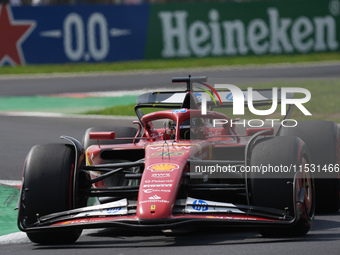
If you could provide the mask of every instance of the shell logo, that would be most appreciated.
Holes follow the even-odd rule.
[[[152,172],[159,171],[172,171],[176,169],[179,169],[179,166],[176,164],[172,164],[164,163],[166,164],[157,163],[159,164],[154,164],[149,166],[148,169],[152,171]]]

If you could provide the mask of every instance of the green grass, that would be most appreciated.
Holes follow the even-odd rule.
[[[312,114],[312,116],[304,116],[300,110],[296,108],[293,112],[291,118],[298,120],[328,120],[338,122],[340,122],[340,80],[305,80],[307,81],[289,82],[274,82],[250,85],[255,89],[259,89],[277,87],[299,87],[308,89],[311,93],[311,100],[304,105]],[[107,108],[102,110],[87,112],[87,114],[112,115],[120,115],[135,116],[134,109],[133,111],[134,104],[131,105]],[[244,117],[247,119],[258,119],[283,118],[280,114],[280,104],[274,114],[262,117],[260,116],[256,116],[246,111]],[[232,117],[232,109],[223,109],[223,112],[227,115]],[[270,105],[265,107],[257,107],[257,109],[270,109]],[[146,112],[156,111],[160,109],[153,109]],[[243,87],[247,86],[249,85],[243,85]]]
[[[94,110],[88,111],[82,114],[97,115],[109,115],[128,116],[136,116],[134,109],[134,106],[137,104],[130,104],[128,105],[112,107],[107,108],[99,110]],[[144,114],[145,114],[157,111],[165,110],[167,109],[161,108],[146,108],[142,109],[142,110]]]
[[[19,230],[16,223],[17,223],[17,217],[18,213],[14,209],[18,200],[20,192],[21,191],[17,188],[13,187],[4,185],[0,185],[0,236],[16,232],[20,231]]]
[[[158,60],[130,61],[125,62],[103,63],[82,63],[66,64],[34,65],[20,66],[14,67],[4,66],[0,68],[0,75],[17,74],[40,74],[63,73],[78,73],[101,72],[116,72],[136,70],[155,70],[168,69],[185,68],[226,66],[245,65],[253,64],[256,65],[284,63],[316,62],[321,61],[325,61],[340,60],[340,52],[333,52],[331,53],[323,53],[295,55],[279,55],[257,56],[218,57],[214,58],[196,58],[180,59]]]
[[[86,112],[85,114],[96,115],[115,115],[132,116],[136,116],[134,109],[135,104],[131,104],[129,105],[121,106],[111,107],[100,110],[94,110]]]

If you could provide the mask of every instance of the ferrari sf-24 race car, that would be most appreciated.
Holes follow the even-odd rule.
[[[229,117],[212,109],[232,106],[232,100],[205,83],[207,77],[173,77],[173,82],[186,84],[186,90],[147,93],[138,97],[135,109],[138,119],[132,123],[138,128],[117,126],[107,127],[93,127],[86,130],[82,143],[71,137],[61,136],[67,142],[34,146],[27,155],[24,166],[21,194],[18,203],[18,228],[25,232],[32,242],[44,244],[62,244],[76,242],[83,229],[115,227],[143,230],[169,230],[191,226],[255,226],[263,236],[303,236],[310,230],[316,211],[335,212],[339,210],[339,179],[336,173],[325,178],[315,178],[306,166],[313,165],[339,164],[339,130],[335,123],[327,121],[300,121],[296,127],[280,127],[274,132],[274,128],[249,128],[241,135]],[[272,90],[253,90],[253,105],[272,105]],[[279,174],[268,171],[240,171],[247,168],[261,169],[262,166],[294,166],[290,170]],[[203,92],[213,96],[206,102],[210,110],[202,114],[200,98]],[[233,170],[214,175],[207,171],[213,166]],[[147,114],[142,113],[146,108],[161,109]],[[206,89],[196,90],[194,82]],[[247,97],[244,90],[246,106]],[[96,201],[90,205],[89,200]]]

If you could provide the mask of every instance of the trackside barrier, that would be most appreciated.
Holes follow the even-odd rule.
[[[0,9],[0,66],[8,64],[12,65],[77,62],[110,62],[143,59],[146,42],[146,36],[149,12],[149,5],[128,6],[122,5],[85,5],[43,6],[33,7],[29,6],[13,7],[2,5]]]
[[[150,59],[155,58],[203,57],[246,55],[291,54],[298,54],[316,52],[324,52],[339,51],[340,39],[339,35],[340,23],[340,0],[335,0],[288,0],[279,1],[216,3],[191,3],[152,5],[150,15],[149,29],[146,52],[146,58]]]
[[[0,65],[14,65],[56,63],[101,62],[110,62],[131,60],[231,56],[282,54],[298,54],[339,51],[340,43],[340,0],[280,0],[282,1],[207,3],[178,3],[127,5],[75,5],[53,6],[18,6],[0,5]]]

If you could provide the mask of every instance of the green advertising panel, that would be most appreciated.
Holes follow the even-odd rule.
[[[286,0],[284,1],[277,1],[230,3],[189,3],[155,4],[151,5],[146,52],[145,59],[192,57],[231,56],[240,55],[296,54],[316,52],[340,51],[340,0]]]

